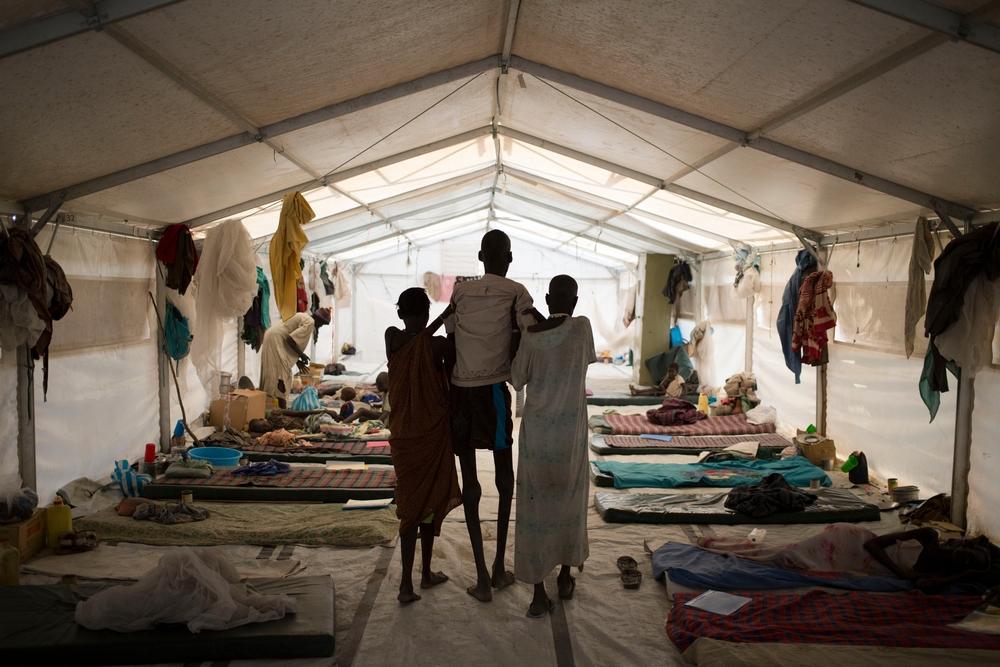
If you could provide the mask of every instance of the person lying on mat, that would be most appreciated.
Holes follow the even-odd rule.
[[[292,367],[297,366],[301,372],[308,372],[309,360],[303,351],[313,335],[315,327],[313,316],[303,312],[294,315],[286,321],[280,321],[274,324],[265,331],[261,347],[261,373],[260,388],[270,397],[277,400],[279,407],[285,408],[292,381]]]
[[[655,387],[637,387],[630,384],[629,388],[631,396],[666,396],[676,398],[682,397],[684,390],[684,378],[679,375],[679,369],[677,363],[671,363],[668,368],[666,374],[659,384]]]
[[[900,578],[912,580],[917,587],[923,590],[933,590],[942,588],[952,583],[971,581],[983,582],[992,585],[1000,583],[1000,562],[996,562],[999,551],[984,537],[969,539],[950,539],[941,543],[937,531],[929,527],[916,529],[879,536],[871,539],[864,544],[865,549],[873,558]],[[915,558],[901,558],[902,550],[895,548],[897,558],[891,557],[888,550],[902,543],[916,541],[920,546],[919,551],[911,551]]]
[[[453,448],[461,467],[464,512],[477,571],[477,584],[467,589],[469,594],[484,602],[492,600],[491,586],[498,589],[514,584],[514,575],[505,568],[505,553],[514,486],[511,396],[506,384],[510,379],[510,364],[516,351],[521,330],[527,325],[544,319],[533,307],[532,298],[523,285],[505,277],[512,261],[510,238],[503,232],[493,229],[482,237],[478,259],[483,262],[485,274],[482,278],[456,283],[451,302],[454,312],[445,321],[446,328],[455,345],[456,363],[452,372],[451,402]],[[486,566],[479,512],[481,493],[476,464],[476,449],[492,450],[499,501],[497,524],[497,547],[492,576]],[[391,388],[395,410],[398,406],[395,391]]]
[[[446,574],[431,571],[433,543],[446,515],[462,501],[451,444],[448,402],[448,376],[453,354],[448,338],[433,336],[449,309],[428,326],[430,301],[423,288],[409,288],[400,295],[397,305],[398,316],[404,321],[404,330],[389,326],[384,335],[388,362],[388,385],[393,397],[394,407],[389,424],[391,456],[396,475],[395,499],[402,547],[402,578],[397,599],[404,605],[421,599],[413,589],[412,572],[418,529],[421,539],[422,563],[421,588],[428,588],[448,581]]]
[[[388,373],[382,371],[376,378],[376,388],[381,395],[382,399],[382,407],[379,409],[372,407],[362,407],[358,408],[351,414],[347,418],[343,419],[343,423],[351,423],[355,421],[364,421],[379,420],[387,423],[389,413],[388,390]]]
[[[571,565],[581,567],[588,556],[587,515],[589,492],[588,420],[585,394],[586,368],[597,360],[590,321],[585,317],[573,317],[578,291],[576,280],[566,275],[558,275],[551,280],[546,298],[550,313],[548,320],[527,327],[511,369],[512,384],[518,391],[526,387],[526,400],[520,432],[517,478],[517,525],[515,535],[515,574],[518,580],[534,585],[534,595],[527,612],[528,617],[542,617],[554,607],[544,587],[544,579],[557,566],[561,566],[557,581],[559,599],[573,598],[575,580],[570,574]]]

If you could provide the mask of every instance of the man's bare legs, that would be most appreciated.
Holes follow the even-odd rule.
[[[459,455],[462,476],[463,506],[477,571],[477,584],[467,590],[469,594],[482,601],[490,601],[492,597],[492,588],[503,588],[514,583],[514,574],[506,570],[504,561],[514,489],[514,474],[512,462],[512,448],[494,451],[494,460],[496,471],[495,481],[497,486],[499,501],[497,525],[497,550],[493,566],[492,578],[486,566],[479,510],[479,505],[482,494],[476,468],[476,456],[474,450],[466,451]]]
[[[415,552],[418,530],[420,535],[422,562],[422,574],[420,588],[427,589],[448,581],[448,577],[442,572],[432,572],[431,565],[434,537],[434,525],[430,523],[421,523],[419,527],[415,526],[401,536],[402,555],[402,577],[397,598],[400,603],[405,605],[420,600],[421,596],[415,593],[412,578],[412,569],[415,557]]]

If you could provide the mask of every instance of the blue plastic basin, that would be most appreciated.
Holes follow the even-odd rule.
[[[209,462],[214,466],[223,467],[237,467],[242,456],[242,452],[238,450],[224,447],[197,447],[192,449],[187,453],[191,459],[205,460]]]

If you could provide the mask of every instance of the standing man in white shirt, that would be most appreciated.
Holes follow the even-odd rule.
[[[445,321],[447,332],[455,339],[456,361],[452,374],[452,444],[461,466],[463,505],[477,570],[477,584],[467,589],[469,594],[483,602],[492,600],[492,588],[501,589],[514,583],[514,574],[505,568],[505,553],[515,481],[512,460],[513,429],[510,392],[507,384],[511,378],[511,362],[517,349],[521,328],[544,319],[533,307],[533,300],[524,286],[505,277],[512,259],[510,238],[501,230],[490,230],[483,236],[478,257],[484,264],[485,276],[456,284],[451,302],[455,313]],[[476,467],[476,449],[492,450],[495,464],[495,481],[499,496],[497,527],[497,550],[491,575],[486,566],[479,512],[481,490]]]

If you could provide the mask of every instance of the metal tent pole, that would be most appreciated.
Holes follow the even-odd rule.
[[[17,445],[19,461],[19,471],[23,486],[37,490],[36,453],[34,407],[34,399],[33,364],[30,348],[25,344],[18,347],[16,353],[17,375]]]
[[[751,294],[746,300],[745,340],[745,356],[744,371],[749,374],[753,372],[753,347],[754,337],[755,315],[754,309],[755,303],[755,295]]]
[[[968,481],[971,464],[972,417],[975,399],[974,376],[970,377],[964,372],[959,373],[954,442],[951,496],[951,522],[960,527],[965,528],[967,523]]]
[[[156,335],[157,347],[157,365],[160,451],[169,452],[171,434],[170,423],[171,419],[170,400],[170,370],[166,367],[173,362],[166,354],[164,333],[161,328],[157,327]],[[158,262],[154,259],[157,265],[156,276],[156,301],[155,305],[159,321],[165,321],[166,295],[166,289],[163,275],[159,268]]]

